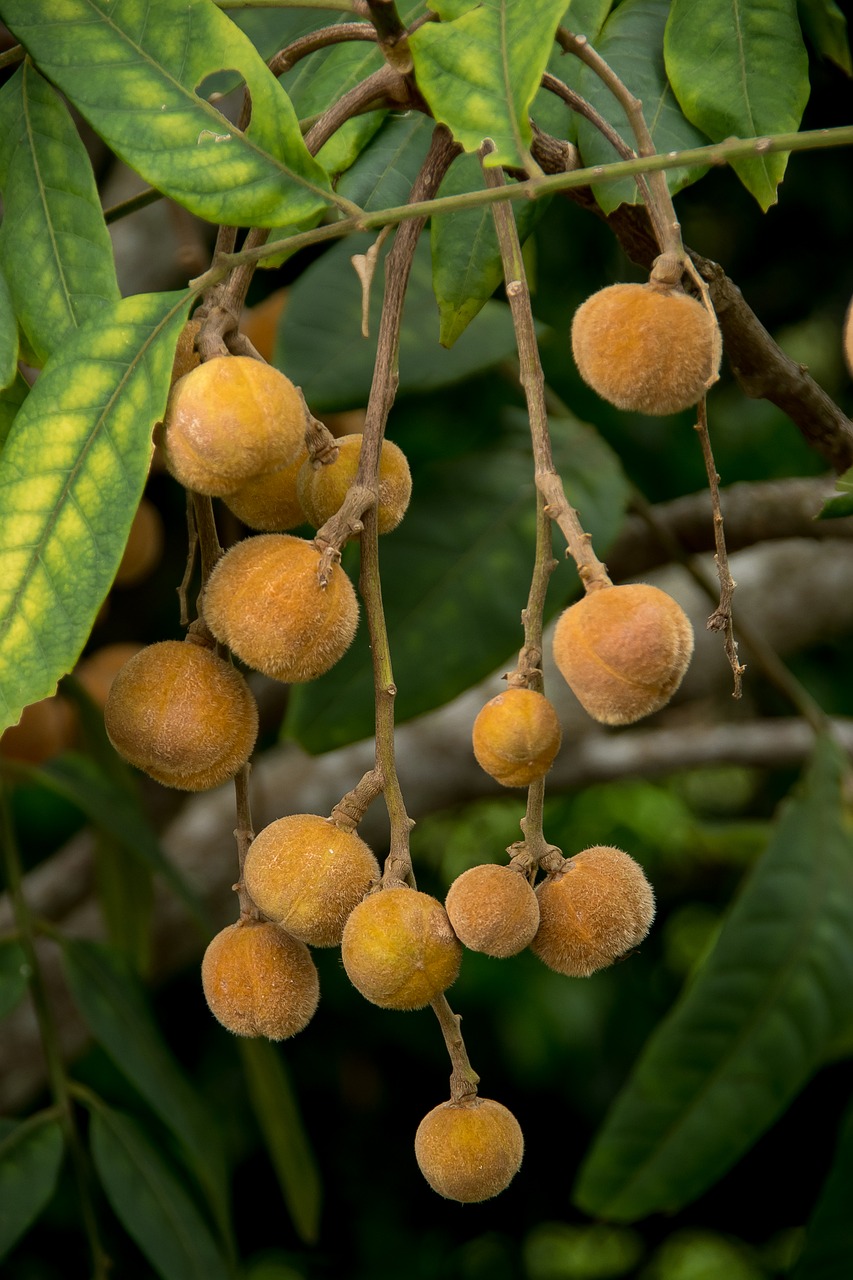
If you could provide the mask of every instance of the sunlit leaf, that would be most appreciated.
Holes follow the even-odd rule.
[[[52,1113],[39,1113],[22,1122],[0,1119],[0,1258],[4,1257],[37,1218],[52,1197],[61,1165],[63,1152],[63,1137],[60,1123]]]

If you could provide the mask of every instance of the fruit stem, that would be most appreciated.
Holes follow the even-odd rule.
[[[567,499],[563,485],[554,465],[548,427],[544,376],[539,355],[528,284],[514,215],[508,203],[504,201],[495,204],[492,209],[502,260],[507,296],[510,305],[519,356],[520,378],[527,402],[535,469],[535,483],[545,502],[544,513],[559,526],[566,540],[568,553],[575,561],[584,589],[588,592],[612,585],[605,566],[596,556],[591,545],[591,536],[584,531],[578,515]],[[484,180],[489,188],[502,188],[505,184],[502,169],[483,167]],[[495,146],[489,139],[480,148],[481,161]]]
[[[365,773],[355,788],[344,795],[331,811],[330,820],[344,830],[353,831],[361,821],[370,806],[384,788],[380,772],[375,768]]]
[[[461,1031],[461,1017],[453,1012],[443,992],[430,1003],[439,1022],[451,1062],[452,1069],[450,1080],[450,1100],[455,1103],[477,1096],[477,1087],[480,1078],[470,1064]]]

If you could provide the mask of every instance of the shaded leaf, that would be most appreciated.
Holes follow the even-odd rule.
[[[14,421],[29,392],[29,385],[24,377],[18,372],[12,382],[0,392],[0,450],[4,446],[12,427]]]
[[[808,60],[796,15],[796,0],[673,0],[664,40],[667,73],[685,116],[715,143],[731,136],[748,137],[797,130],[809,95]],[[733,169],[764,210],[776,202],[778,184],[782,181],[789,156],[785,152],[732,161]]]
[[[125,958],[134,971],[144,974],[148,968],[150,956],[153,895],[153,879],[150,867],[139,859],[128,857],[124,844],[100,831],[94,841],[93,858],[97,900],[106,928],[106,936],[111,947]]]
[[[128,1116],[89,1097],[87,1101],[91,1111],[90,1141],[95,1166],[110,1204],[118,1217],[163,1280],[229,1280],[229,1269],[200,1213],[184,1188],[180,1175],[169,1165],[138,1124]]]
[[[419,470],[411,505],[400,527],[380,544],[384,604],[396,686],[395,717],[398,723],[437,707],[495,670],[521,643],[520,613],[527,598],[535,542],[535,494],[526,416],[520,413],[508,416],[509,430],[494,437],[489,449],[437,461]],[[373,686],[364,625],[351,649],[327,675],[312,684],[293,687],[285,729],[309,751],[322,752],[372,734],[374,721]],[[593,430],[571,419],[554,419],[551,424],[555,462],[586,529],[591,530],[597,547],[604,548],[616,533],[627,501],[627,487],[617,458]],[[556,576],[555,590],[568,594],[567,570]],[[555,613],[561,602],[552,596],[546,615]]]
[[[522,6],[509,0],[487,0],[450,21],[424,24],[410,38],[418,86],[437,120],[447,125],[465,151],[476,151],[487,136],[497,145],[487,162],[528,168],[532,134],[528,116],[553,46],[554,33],[565,8],[565,0],[530,0]],[[450,18],[459,10],[455,5],[446,9],[438,2],[430,6]]]
[[[12,300],[5,274],[0,269],[0,389],[5,392],[14,382],[18,373],[17,366],[19,347],[18,328]]]
[[[151,453],[151,430],[164,411],[176,342],[192,298],[188,293],[133,296],[101,308],[96,317],[72,332],[50,360],[18,412],[0,459],[0,729],[17,722],[23,706],[53,694],[58,678],[73,668],[118,568],[145,481]]]
[[[65,102],[27,61],[4,88],[3,124],[7,131],[2,141],[4,215],[0,237],[0,263],[6,272],[17,317],[40,367],[70,331],[120,297],[112,250],[89,157]]]
[[[237,1037],[248,1088],[248,1094],[265,1145],[272,1161],[283,1197],[299,1237],[307,1244],[315,1244],[318,1238],[322,1198],[320,1177],[313,1151],[305,1131],[284,1059],[278,1046],[266,1040]]]
[[[63,1152],[63,1137],[60,1124],[52,1112],[43,1112],[20,1123],[4,1119],[0,1120],[0,1258],[4,1257],[37,1218],[52,1197],[61,1165]]]
[[[367,211],[379,210],[403,204],[407,201],[413,184],[427,153],[435,126],[434,122],[416,111],[405,114],[388,116],[372,140],[338,182],[338,191]]]
[[[24,951],[15,940],[0,940],[0,1018],[5,1017],[18,1003],[27,989],[29,969]]]
[[[664,67],[663,40],[671,0],[623,0],[604,24],[596,49],[643,105],[644,115],[657,152],[675,151],[705,145],[708,139],[686,119],[671,87]],[[597,75],[584,64],[577,75],[576,87],[583,97],[610,123],[629,146],[636,150],[636,141],[623,109]],[[578,122],[578,144],[584,164],[588,166],[610,163],[619,158],[610,144],[591,123],[583,119]],[[641,197],[633,178],[592,187],[597,200],[604,212],[611,212],[621,203],[641,203]],[[666,170],[667,184],[673,193],[695,181],[706,171],[707,165]]]
[[[834,743],[822,739],[800,789],[784,804],[771,842],[725,922],[714,949],[668,1017],[658,1026],[603,1126],[580,1174],[575,1200],[587,1213],[628,1222],[658,1211],[672,1212],[695,1199],[726,1172],[788,1105],[818,1067],[833,1036],[849,1017],[849,995],[853,981],[853,843],[845,826],[840,784],[846,763]]]
[[[853,1255],[853,1219],[850,1212],[850,1189],[853,1184],[853,1108],[849,1108],[842,1125],[832,1166],[806,1229],[805,1246],[791,1274],[791,1280],[839,1280],[847,1275]]]
[[[355,253],[364,253],[374,239],[355,235],[335,245],[299,278],[292,288],[279,331],[274,363],[299,384],[315,414],[366,405],[372,380],[383,291],[382,252],[371,292],[369,339],[361,335],[361,287],[349,259]],[[515,350],[515,338],[508,306],[498,302],[486,304],[476,326],[471,328],[450,352],[438,345],[438,311],[432,288],[429,245],[422,239],[415,256],[407,292],[400,343],[400,394],[410,394],[453,384],[483,369],[490,368]]]
[[[207,221],[235,225],[284,226],[338,201],[321,166],[307,153],[290,100],[246,36],[210,0],[159,0],[156,5],[140,5],[131,0],[64,0],[58,29],[55,0],[2,0],[2,17],[47,77],[62,91],[108,145],[149,183]],[[249,85],[253,104],[252,121],[244,134],[195,90],[208,76],[225,68],[236,69]]]
[[[849,75],[853,75],[853,66],[846,19],[843,13],[834,0],[798,0],[797,9],[804,33],[818,52],[824,57],[834,62]]]

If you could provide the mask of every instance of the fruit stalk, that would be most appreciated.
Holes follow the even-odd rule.
[[[461,1019],[459,1015],[454,1014],[443,992],[430,1003],[439,1022],[451,1062],[452,1068],[450,1080],[450,1097],[452,1102],[460,1102],[463,1098],[476,1096],[479,1077],[470,1064],[460,1028]]]

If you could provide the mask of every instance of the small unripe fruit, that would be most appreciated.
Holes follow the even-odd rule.
[[[540,925],[530,948],[544,963],[557,972],[571,976],[587,976],[609,965],[618,957],[639,944],[648,932],[655,915],[654,894],[641,866],[628,855],[617,848],[598,846],[586,850],[567,860],[564,869],[548,876],[536,889],[540,910]]]
[[[221,1024],[236,1035],[280,1040],[288,1038],[303,1030],[313,1016],[319,1002],[319,983],[317,971],[307,947],[274,924],[249,921],[241,921],[224,929],[210,941],[202,961],[202,985],[209,1008]]]
[[[525,688],[510,688],[488,701],[474,721],[472,736],[474,754],[481,768],[506,787],[524,787],[545,776],[553,763],[561,743],[561,729],[554,707],[541,693]]]
[[[445,902],[447,913],[454,930],[462,943],[471,950],[502,958],[517,954],[530,944],[539,926],[539,906],[535,893],[525,876],[506,865],[484,864],[470,868],[459,876],[450,887]]]
[[[340,659],[351,643],[358,624],[358,606],[353,586],[340,564],[332,567],[327,585],[322,588],[317,577],[322,553],[310,542],[287,534],[269,534],[245,539],[234,546],[218,561],[208,581],[203,600],[204,617],[214,636],[249,666],[277,680],[292,683],[312,680],[325,673]]]
[[[346,830],[320,815],[300,814],[285,817],[273,822],[260,832],[251,845],[244,863],[243,876],[247,891],[262,913],[297,938],[313,946],[335,946],[340,944],[346,918],[379,878],[380,868],[371,848],[354,832]]]
[[[258,728],[257,705],[242,675],[213,652],[195,642],[168,640],[146,647],[129,660],[114,679],[104,711],[106,731],[115,748],[126,760],[166,786],[193,791],[210,789],[234,776],[247,761],[254,746]]]
[[[682,608],[668,594],[649,584],[626,584],[592,591],[562,613],[554,632],[553,651],[556,665],[585,710],[596,720],[611,725],[630,724],[660,709],[668,702],[684,678],[693,650],[693,630]]]
[[[169,470],[186,488],[215,497],[231,493],[257,476],[284,467],[294,461],[304,444],[305,416],[302,400],[292,383],[275,368],[251,357],[228,356],[214,358],[194,368],[171,388],[164,421],[164,449]]]
[[[158,510],[150,501],[143,497],[132,522],[124,552],[114,581],[115,585],[122,587],[132,586],[148,577],[160,561],[165,541],[163,522]]]
[[[673,414],[696,404],[718,375],[721,348],[716,320],[699,301],[682,292],[650,284],[620,283],[605,288],[592,295],[575,313],[572,328],[572,350],[581,376],[600,396],[620,408],[652,415]]]
[[[342,942],[342,961],[351,982],[366,999],[384,1008],[407,1010],[423,1008],[456,981],[461,962],[462,949],[441,903],[427,894],[403,886],[372,893],[354,908],[345,925]]]
[[[493,1197],[505,1190],[519,1169],[523,1158],[524,1142],[521,1128],[512,1113],[499,1102],[474,1096],[461,1101],[441,1104],[426,1115],[419,1125],[415,1140],[415,1155],[422,1173],[432,1188],[441,1196],[464,1203],[477,1203]]]
[[[306,517],[315,528],[319,528],[337,512],[356,476],[363,437],[359,433],[338,437],[335,443],[340,453],[333,462],[316,466],[307,460],[302,467],[297,480],[299,498]],[[411,476],[407,460],[401,449],[390,440],[383,440],[380,456],[377,520],[379,533],[384,534],[394,529],[401,521],[410,501],[412,485]]]
[[[227,507],[249,528],[266,532],[277,532],[291,529],[307,522],[297,494],[297,476],[308,455],[304,446],[293,462],[277,471],[257,477],[223,499]]]

